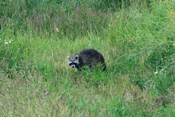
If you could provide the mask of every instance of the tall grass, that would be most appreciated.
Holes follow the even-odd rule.
[[[97,34],[104,31],[108,26],[108,25],[111,21],[112,16],[112,12],[120,8],[125,5],[121,5],[127,3],[125,4],[132,3],[128,0],[123,1],[119,0],[94,0],[90,1],[82,0],[83,1],[75,0],[69,0],[63,1],[51,0],[53,1],[47,0],[32,0],[24,1],[26,0],[21,0],[5,1],[5,0],[1,2],[1,9],[0,13],[2,17],[1,20],[1,28],[3,32],[8,26],[10,29],[14,34],[20,30],[20,32],[24,32],[25,33],[29,30],[42,36],[43,34],[44,33],[48,35],[57,34],[57,36],[61,38],[63,37],[67,37],[75,39],[75,37],[80,36],[87,34],[91,32]]]
[[[175,14],[175,2],[172,0],[156,1],[143,0],[145,1],[133,0],[135,1],[127,0],[119,1],[109,0],[76,1],[74,0],[58,1],[54,0],[50,1],[46,0],[30,0],[26,1],[22,0],[5,1],[0,1],[0,82],[0,115],[5,116],[99,116],[173,116],[174,111],[175,65]],[[80,73],[68,67],[66,58],[86,48],[93,48],[101,52],[105,57],[107,68],[106,72],[96,71],[92,72],[88,69]]]

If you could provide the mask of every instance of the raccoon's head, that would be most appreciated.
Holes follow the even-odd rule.
[[[79,63],[79,56],[77,55],[73,57],[67,57],[68,59],[68,65],[72,67],[73,68],[77,67],[77,66]]]

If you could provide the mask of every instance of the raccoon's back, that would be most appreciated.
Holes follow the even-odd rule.
[[[78,53],[79,57],[80,55],[80,64],[85,65],[94,64],[95,65],[100,62],[103,63],[105,62],[104,58],[101,53],[100,53],[97,51],[93,49],[86,49]]]

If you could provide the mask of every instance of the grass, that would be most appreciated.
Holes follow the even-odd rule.
[[[64,2],[50,1],[25,1],[16,0],[7,2],[5,1],[0,2],[0,23],[0,111],[0,115],[5,116],[173,116],[175,112],[174,106],[175,88],[175,56],[175,26],[175,2],[172,0],[156,1],[149,1],[145,0],[141,2],[137,0],[133,1],[95,1],[81,1],[81,2],[69,0]],[[94,48],[103,54],[106,60],[107,68],[106,72],[86,70],[79,74],[75,69],[70,68],[67,64],[67,57],[75,54],[86,48]]]

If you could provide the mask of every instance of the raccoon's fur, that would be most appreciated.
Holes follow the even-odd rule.
[[[73,68],[77,68],[78,71],[81,71],[82,67],[85,66],[89,66],[90,69],[94,68],[92,67],[97,67],[97,64],[100,63],[103,68],[103,72],[106,69],[105,60],[102,54],[97,51],[93,49],[86,49],[84,50],[83,50],[74,56],[72,57],[68,57],[68,65],[72,67]]]

